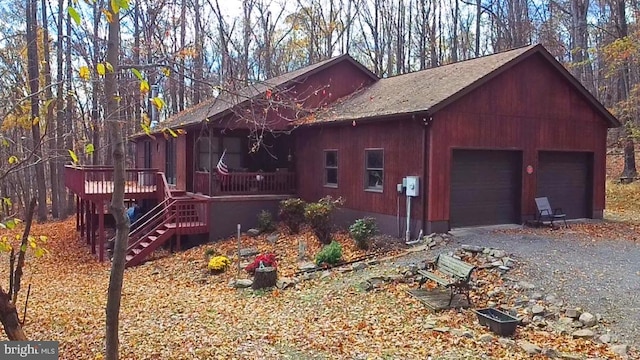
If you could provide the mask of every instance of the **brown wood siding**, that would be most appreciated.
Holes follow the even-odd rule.
[[[607,124],[604,118],[564,79],[538,54],[523,61],[450,105],[434,115],[429,137],[429,186],[430,196],[428,214],[428,221],[448,221],[450,210],[450,182],[452,150],[456,148],[519,150],[523,152],[522,191],[521,207],[523,217],[533,216],[535,209],[537,159],[539,151],[574,151],[593,152],[593,213],[604,210],[605,159]],[[534,174],[528,175],[525,171],[528,164],[534,167]]]
[[[424,181],[422,172],[423,156],[423,126],[417,120],[406,119],[399,121],[394,121],[370,123],[347,124],[336,126],[300,128],[295,131],[296,140],[295,163],[298,179],[298,191],[300,196],[307,201],[313,201],[327,195],[335,197],[342,196],[345,200],[344,208],[371,213],[396,215],[397,197],[396,184],[400,183],[403,177],[411,175],[420,176],[420,197],[412,202],[412,218],[421,220],[423,215],[424,191]],[[364,187],[365,173],[365,152],[367,148],[384,148],[384,176],[382,193],[366,191]],[[338,187],[334,188],[324,186],[324,149],[334,149],[338,151]],[[401,217],[405,215],[405,199],[402,195],[400,206]]]

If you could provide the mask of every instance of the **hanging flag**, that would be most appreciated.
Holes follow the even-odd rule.
[[[228,175],[229,173],[228,167],[227,166],[223,161],[224,157],[226,153],[226,149],[225,149],[218,162],[216,168],[217,166],[217,170],[220,175]]]

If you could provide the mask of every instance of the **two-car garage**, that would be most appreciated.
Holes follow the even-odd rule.
[[[536,197],[547,196],[552,206],[562,208],[569,218],[590,218],[592,205],[591,199],[593,158],[592,153],[580,152],[563,152],[539,151],[537,169],[531,167],[530,175],[526,170],[527,164],[523,164],[522,151],[500,150],[461,150],[453,150],[452,154],[450,200],[450,227],[518,223],[523,221],[522,211],[523,191],[523,176],[536,176]]]

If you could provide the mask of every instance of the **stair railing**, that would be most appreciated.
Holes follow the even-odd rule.
[[[162,212],[158,212],[156,215],[151,218],[148,222],[150,230],[147,232],[143,232],[144,236],[140,236],[132,242],[130,238],[128,249],[127,247],[127,252],[131,251],[134,248],[141,243],[146,239],[148,235],[152,234],[157,228],[171,220],[175,219],[175,213],[171,212],[168,216]]]
[[[144,214],[131,225],[132,229],[129,234],[129,242],[135,242],[139,237],[143,237],[155,229],[151,226],[155,217],[164,213],[169,206],[169,203],[174,199],[167,198],[150,210]]]

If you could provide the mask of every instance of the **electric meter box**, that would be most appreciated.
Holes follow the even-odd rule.
[[[407,196],[418,197],[420,192],[419,189],[419,177],[417,176],[408,176],[404,179],[406,179],[406,194]]]

